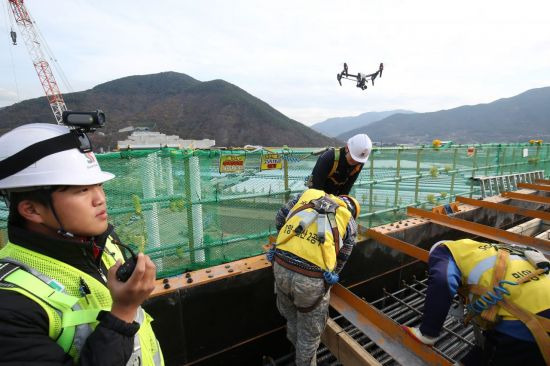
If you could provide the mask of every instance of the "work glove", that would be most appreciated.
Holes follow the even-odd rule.
[[[326,271],[323,273],[324,280],[330,285],[332,285],[338,282],[339,280],[339,275],[335,273]]]
[[[271,248],[270,248],[266,254],[266,258],[269,262],[273,263],[275,255],[275,248],[273,247]]]
[[[437,337],[431,337],[423,335],[418,327],[413,327],[403,326],[404,325],[401,326],[403,330],[417,341],[424,344],[429,346],[433,346],[435,343],[437,339]]]

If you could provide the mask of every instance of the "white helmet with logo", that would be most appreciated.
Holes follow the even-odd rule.
[[[359,163],[365,163],[368,159],[369,156],[372,149],[372,143],[370,138],[365,134],[357,134],[350,138],[347,142],[347,146],[350,154],[353,159],[354,160]]]
[[[101,170],[85,134],[77,135],[73,133],[66,126],[40,123],[34,123],[18,127],[0,137],[0,190],[16,190],[24,188],[59,185],[89,185],[101,183],[114,178],[113,174]],[[60,146],[51,146],[58,144],[58,140]]]

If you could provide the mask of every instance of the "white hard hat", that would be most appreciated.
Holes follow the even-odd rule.
[[[14,173],[2,178],[0,170],[0,190],[10,190],[20,188],[59,185],[89,185],[101,183],[114,178],[113,174],[102,171],[92,151],[81,152],[78,147],[78,143],[84,143],[88,142],[86,135],[82,134],[80,138],[67,134],[73,134],[66,126],[40,123],[22,125],[16,128],[0,137],[0,166],[7,159],[18,153],[22,153],[15,159],[11,159],[10,168]],[[36,149],[37,143],[61,136],[67,136],[66,140],[73,144],[74,148],[68,147],[64,149],[60,147],[57,152],[52,153],[47,151],[49,147],[43,145],[41,149]],[[25,164],[19,168],[17,164]],[[26,154],[29,150],[34,150],[30,153]],[[18,163],[25,160],[27,163]],[[8,170],[4,166],[4,171]],[[19,157],[23,154],[24,158]]]
[[[350,138],[347,142],[347,146],[350,154],[353,159],[357,162],[361,163],[365,163],[368,159],[370,153],[372,149],[372,143],[370,138],[365,134],[357,134]]]

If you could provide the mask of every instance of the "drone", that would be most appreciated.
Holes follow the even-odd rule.
[[[361,73],[353,74],[348,73],[348,68],[347,63],[344,63],[344,68],[342,72],[337,75],[337,79],[341,87],[342,85],[341,79],[356,80],[356,86],[362,90],[367,90],[368,79],[370,78],[372,84],[374,87],[374,81],[378,76],[382,77],[383,67],[383,63],[380,63],[379,68],[377,71],[371,74],[365,74]]]

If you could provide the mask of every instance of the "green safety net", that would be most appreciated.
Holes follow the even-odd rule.
[[[102,169],[113,173],[118,177],[104,184],[108,202],[108,213],[122,241],[151,256],[157,265],[159,278],[260,254],[270,235],[276,235],[274,221],[277,210],[293,195],[304,191],[306,178],[311,172],[321,149],[286,148],[259,148],[255,150],[193,150],[167,149],[122,151],[96,155]],[[457,195],[478,198],[481,194],[479,181],[471,178],[539,171],[546,177],[550,174],[550,144],[478,144],[470,145],[395,147],[374,148],[351,192],[362,205],[359,224],[369,227],[396,221],[406,217],[406,208],[412,206],[430,209],[434,206],[452,202]],[[0,203],[0,242],[6,242],[7,208]]]

